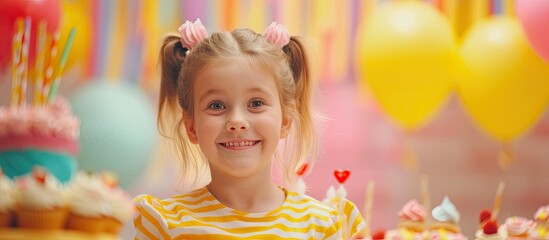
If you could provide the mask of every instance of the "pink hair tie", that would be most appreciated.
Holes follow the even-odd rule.
[[[181,34],[181,40],[182,46],[190,50],[196,46],[202,41],[208,37],[208,34],[205,27],[204,27],[201,22],[199,18],[193,22],[187,21],[178,28]]]
[[[290,42],[290,35],[288,30],[284,25],[274,22],[268,27],[267,27],[263,35],[266,39],[275,45],[280,48],[282,48]]]

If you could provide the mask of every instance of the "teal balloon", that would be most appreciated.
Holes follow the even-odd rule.
[[[143,174],[144,170],[150,163],[157,143],[156,124],[156,114],[151,102],[144,91],[133,85],[128,84],[123,81],[95,80],[76,91],[70,99],[74,114],[80,118],[81,124],[80,145],[81,143],[80,153],[77,159],[80,170],[97,171],[111,171],[118,175],[120,184],[123,188],[131,187]]]

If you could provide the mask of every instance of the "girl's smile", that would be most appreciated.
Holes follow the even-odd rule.
[[[236,150],[245,149],[255,146],[261,142],[258,140],[236,139],[238,140],[233,140],[225,142],[220,143],[218,144],[225,148],[232,149]]]

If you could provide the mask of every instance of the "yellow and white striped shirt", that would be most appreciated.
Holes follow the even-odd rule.
[[[347,222],[350,230],[350,236],[356,235],[365,228],[364,220],[355,205],[348,200],[344,206],[345,220],[341,218],[336,210],[310,197],[285,190],[286,199],[282,206],[272,211],[265,213],[248,213],[232,209],[223,205],[204,187],[188,194],[179,195],[163,200],[158,199],[149,195],[141,195],[135,198],[136,205],[139,214],[134,220],[136,231],[135,239],[206,239],[211,240],[222,239],[226,240],[241,239],[342,239],[342,221]]]

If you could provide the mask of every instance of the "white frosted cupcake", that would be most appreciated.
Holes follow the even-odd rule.
[[[75,180],[69,188],[70,202],[69,219],[67,225],[68,228],[87,232],[97,233],[102,232],[105,227],[105,223],[104,218],[110,210],[106,186],[103,183],[98,176],[84,173],[78,173]]]
[[[461,230],[459,226],[460,214],[454,204],[450,200],[446,195],[441,204],[432,209],[432,216],[435,221],[431,226],[429,235],[431,240],[442,239],[456,240],[461,239],[466,239],[468,238],[461,234]]]
[[[34,167],[32,174],[19,178],[16,182],[18,189],[18,205],[15,211],[16,220],[19,227],[28,228],[51,229],[58,229],[64,227],[67,213],[66,208],[63,188],[57,179],[41,168]]]
[[[110,212],[108,212],[105,218],[106,225],[104,229],[105,232],[113,234],[118,234],[124,223],[132,218],[134,211],[134,207],[132,199],[118,186],[118,180],[116,176],[112,174],[107,173],[103,173],[101,178],[106,186],[108,186],[109,190],[108,195],[109,208]]]
[[[111,192],[110,206],[111,204],[111,212],[106,217],[106,226],[104,230],[105,232],[114,234],[118,234],[122,227],[124,223],[132,218],[134,211],[134,206],[131,198],[120,189],[116,189]]]
[[[432,209],[432,216],[435,221],[431,226],[431,229],[444,229],[447,231],[454,233],[459,233],[461,230],[458,224],[460,219],[460,214],[454,204],[450,200],[446,195],[441,204]]]
[[[484,223],[484,224],[482,229],[477,230],[476,235],[475,233],[476,240],[508,240],[508,234],[506,229],[504,225],[503,225],[498,228],[498,223],[494,220],[489,220]]]
[[[14,208],[15,203],[14,188],[14,184],[7,176],[3,175],[2,169],[0,167],[0,228],[5,227],[9,227],[11,224],[13,216],[12,212]]]

